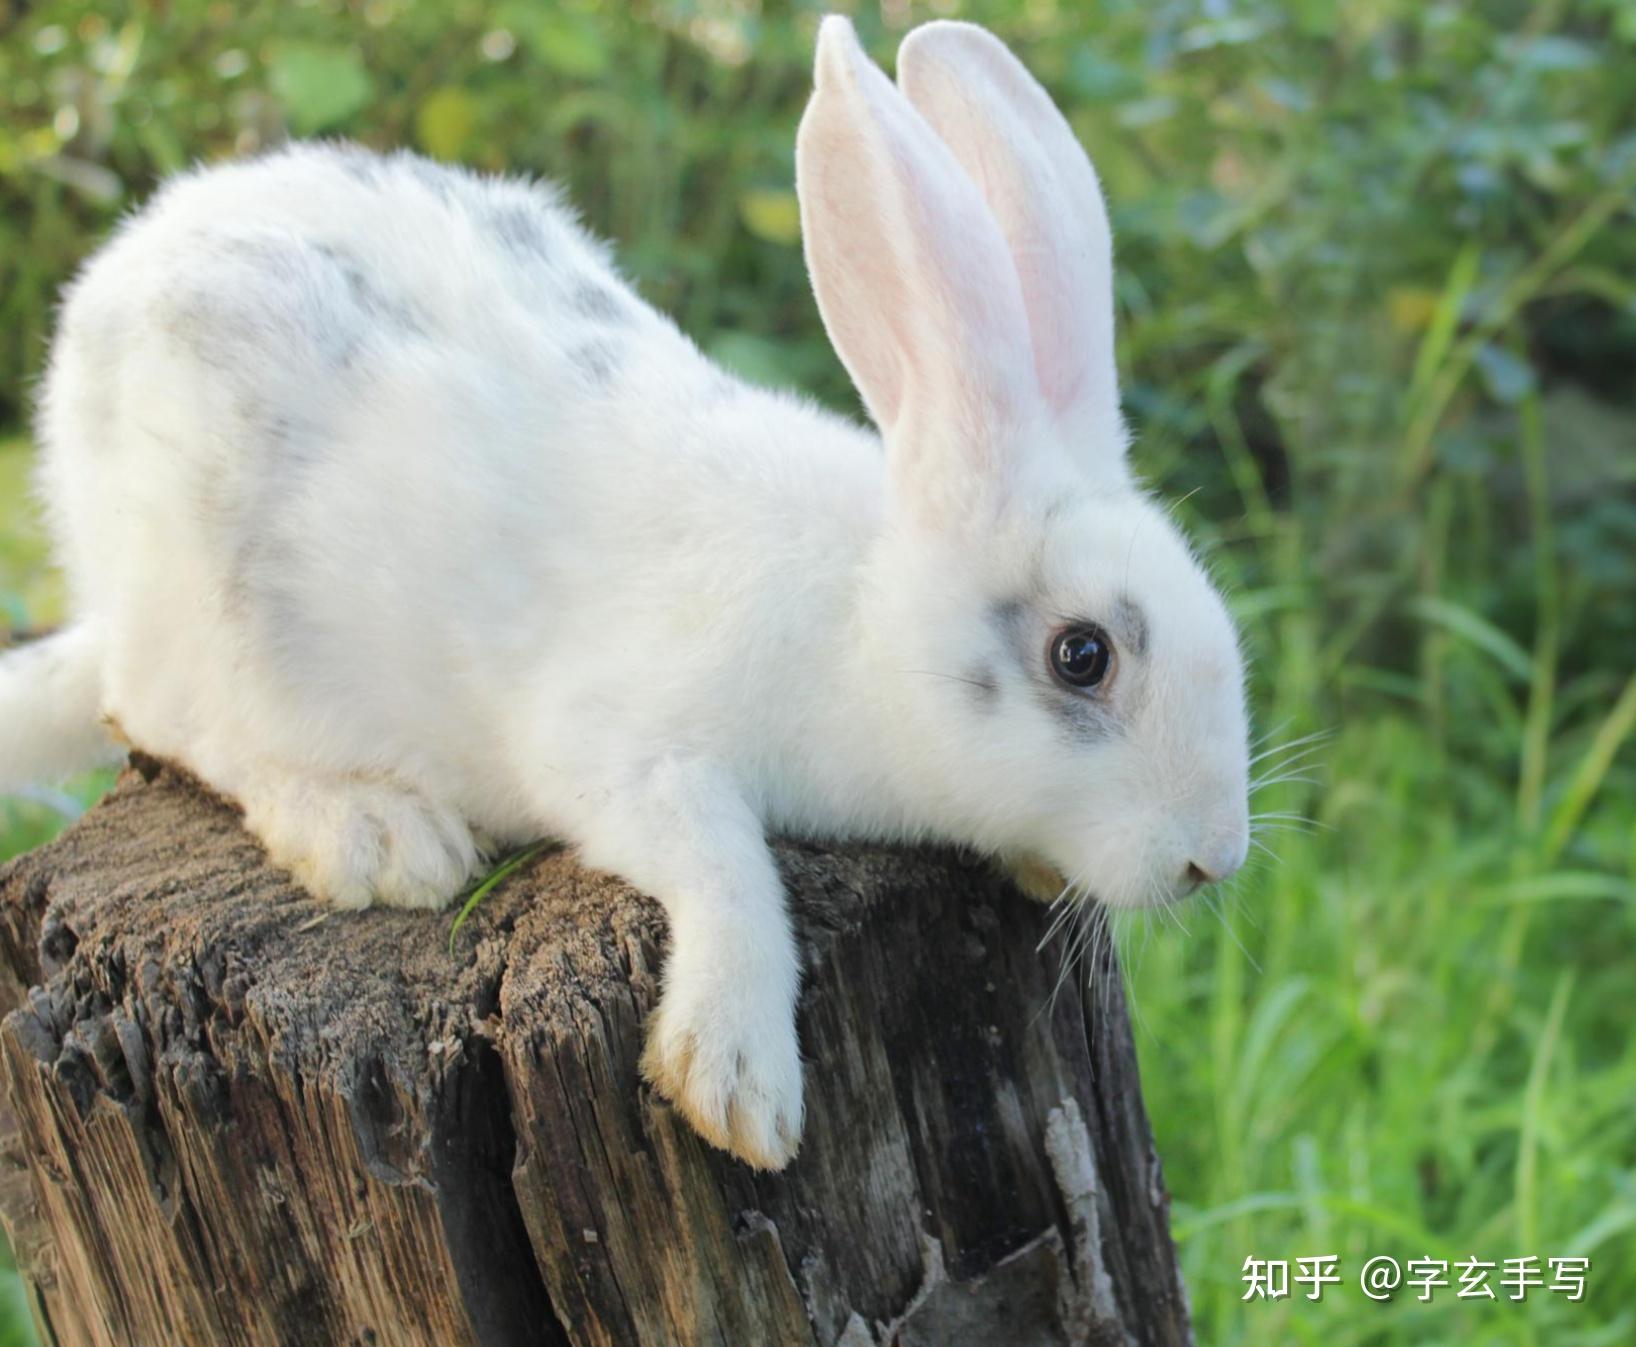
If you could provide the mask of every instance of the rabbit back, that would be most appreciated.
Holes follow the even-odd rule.
[[[417,159],[320,145],[199,172],[168,185],[89,265],[67,297],[40,408],[41,490],[78,611],[102,627],[108,703],[130,735],[152,750],[194,760],[201,736],[278,743],[291,723],[319,727],[310,742],[350,768],[365,751],[390,759],[410,727],[450,725],[450,741],[475,742],[469,718],[451,714],[449,688],[473,679],[506,640],[528,640],[536,658],[554,606],[563,622],[562,557],[597,549],[584,534],[588,489],[630,477],[631,436],[620,431],[634,374],[691,388],[718,377],[672,325],[636,297],[548,187],[480,177]],[[382,667],[403,671],[389,695],[382,696]],[[574,463],[576,453],[601,459],[601,477]],[[505,689],[485,689],[472,705],[504,700]]]

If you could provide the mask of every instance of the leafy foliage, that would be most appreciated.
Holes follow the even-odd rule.
[[[1096,159],[1112,208],[1120,255],[1121,357],[1141,465],[1208,545],[1247,631],[1257,719],[1279,741],[1333,729],[1310,771],[1266,789],[1257,809],[1314,816],[1328,830],[1268,836],[1284,857],[1240,883],[1238,936],[1199,924],[1131,950],[1151,1106],[1173,1188],[1202,1341],[1619,1343],[1636,1335],[1636,1057],[1627,1028],[1636,907],[1636,600],[1636,7],[1627,0],[1276,0],[971,0],[960,12],[1001,32],[1052,90]],[[856,403],[818,325],[801,266],[790,156],[819,8],[750,0],[650,0],[630,6],[407,0],[233,6],[208,0],[118,6],[53,0],[0,13],[0,422],[21,423],[59,287],[99,238],[167,172],[300,134],[333,134],[561,180],[645,292],[718,357],[754,379],[800,384],[842,408]],[[1586,1303],[1366,1305],[1354,1286],[1272,1307],[1239,1301],[1244,1255],[1458,1253],[1592,1254]],[[0,450],[0,610],[14,626],[51,620],[60,603],[15,505],[22,454]],[[902,30],[933,14],[908,0],[857,12],[863,38],[887,65]],[[51,813],[37,802],[26,826],[0,836],[11,849],[37,841]]]

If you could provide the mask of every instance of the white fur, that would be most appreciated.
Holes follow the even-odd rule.
[[[1185,886],[1188,861],[1224,876],[1245,848],[1245,732],[1237,639],[1221,603],[1164,514],[1130,485],[1112,377],[1111,263],[1095,176],[1047,99],[994,39],[962,25],[928,24],[904,45],[905,97],[866,60],[844,20],[826,20],[797,160],[808,258],[825,322],[886,440],[797,400],[733,383],[628,290],[549,191],[336,147],[310,146],[176,180],[96,257],[69,293],[42,403],[43,487],[78,622],[47,656],[13,656],[0,673],[0,778],[14,782],[87,757],[99,708],[145,750],[181,761],[245,807],[247,826],[317,895],[342,905],[441,906],[478,870],[479,846],[558,834],[664,903],[674,944],[644,1067],[707,1138],[762,1166],[786,1163],[801,1134],[796,952],[765,833],[951,841],[1040,860],[1117,905],[1167,900]],[[1107,687],[1086,695],[1051,683],[1044,650],[1062,616],[1104,623],[1119,644],[1130,611],[1143,614],[1148,653],[1122,650]]]
[[[88,622],[0,657],[0,789],[59,781],[79,770],[115,760],[116,754],[100,719],[102,692],[96,634]]]

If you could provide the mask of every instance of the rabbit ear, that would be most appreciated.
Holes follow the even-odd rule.
[[[832,342],[888,442],[893,494],[907,498],[933,520],[970,505],[972,494],[1002,490],[1029,438],[1024,429],[1043,419],[1022,295],[999,225],[952,154],[898,90],[864,54],[848,20],[832,15],[819,28],[814,91],[797,134],[797,177],[806,259],[820,311]]]
[[[901,44],[897,79],[904,92],[979,186],[1006,239],[1023,294],[1039,386],[1070,454],[1094,473],[1124,475],[1123,456],[1127,438],[1119,408],[1114,343],[1111,229],[1093,166],[1049,96],[1008,48],[985,29],[967,23],[938,21],[919,26]]]

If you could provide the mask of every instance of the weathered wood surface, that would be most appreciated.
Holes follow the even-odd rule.
[[[446,916],[324,913],[264,862],[231,810],[179,775],[147,763],[62,838],[0,871],[0,1069],[6,1097],[0,1206],[48,1340],[74,1345],[265,1344],[618,1344],[1000,1347],[1188,1342],[1186,1310],[1167,1227],[1167,1199],[1141,1103],[1122,998],[1111,984],[1090,998],[1071,979],[1046,1015],[1060,951],[1036,952],[1045,914],[981,865],[955,857],[783,845],[779,851],[806,948],[807,1131],[800,1158],[782,1175],[757,1174],[706,1146],[636,1076],[642,1022],[657,996],[664,927],[656,906],[561,854],[543,856],[497,891],[448,952]]]

